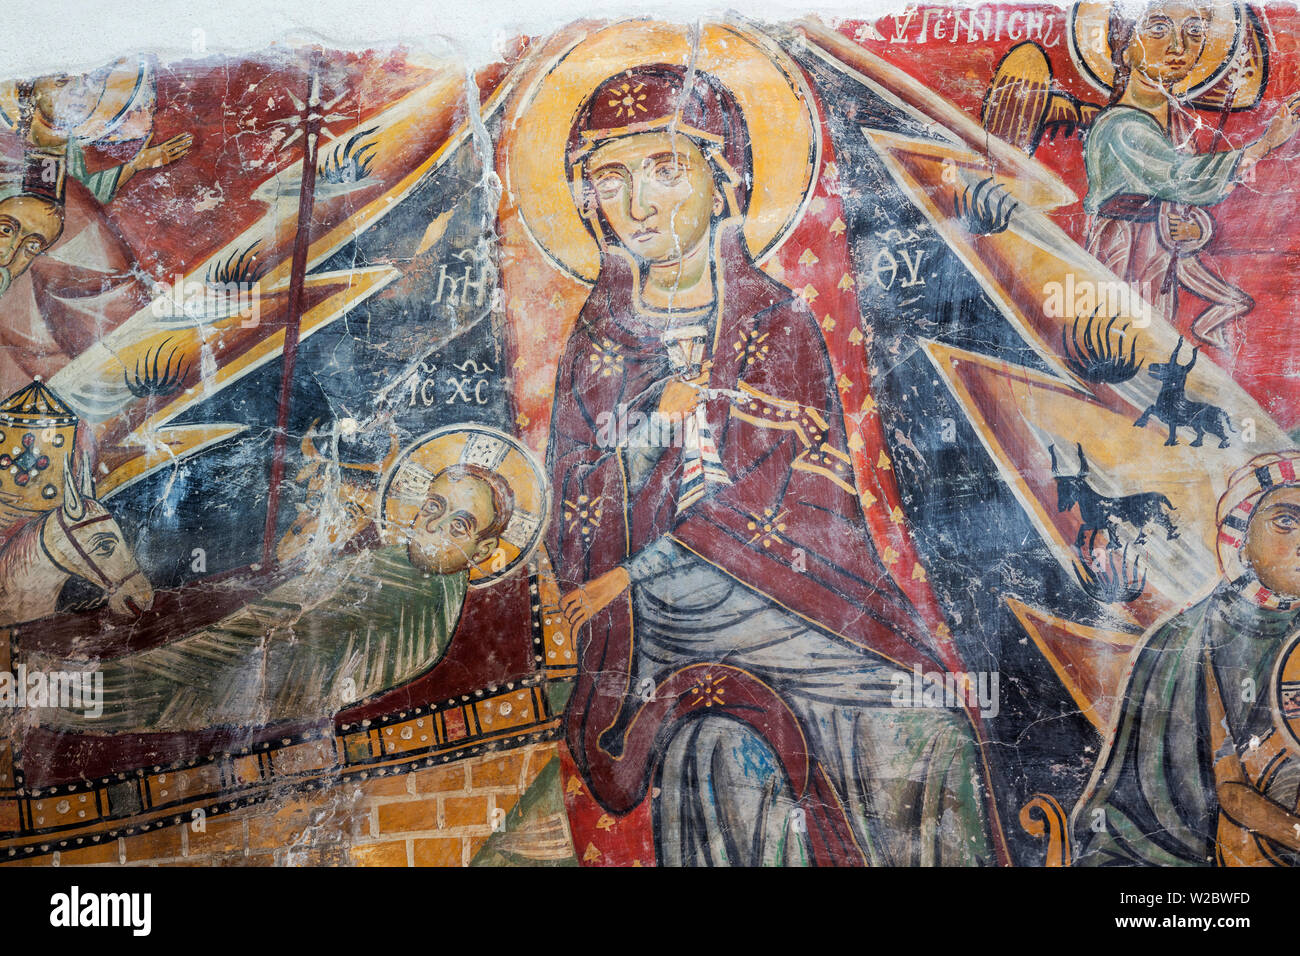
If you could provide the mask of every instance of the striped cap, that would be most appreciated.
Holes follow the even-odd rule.
[[[1219,501],[1216,516],[1218,529],[1217,552],[1220,568],[1226,578],[1259,606],[1287,610],[1300,602],[1274,593],[1260,583],[1241,555],[1251,514],[1266,494],[1279,487],[1300,486],[1300,449],[1259,455],[1231,474],[1227,489]]]

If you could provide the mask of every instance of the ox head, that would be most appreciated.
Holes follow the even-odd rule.
[[[301,446],[303,463],[294,480],[306,484],[306,493],[295,520],[276,546],[277,562],[284,564],[301,557],[313,546],[331,549],[341,547],[365,531],[373,521],[378,477],[390,467],[400,451],[399,439],[395,433],[390,433],[390,447],[383,461],[377,464],[335,463],[317,450],[314,442],[317,434],[315,421],[304,437]]]
[[[1074,475],[1061,475],[1054,445],[1049,446],[1052,468],[1052,474],[1057,486],[1058,502],[1058,511],[1064,512],[1070,509],[1078,502],[1081,490],[1086,484],[1086,477],[1088,473],[1088,464],[1081,443],[1076,443],[1079,459],[1079,472]]]
[[[1185,382],[1190,370],[1196,362],[1200,346],[1193,346],[1191,353],[1191,360],[1185,365],[1179,363],[1178,358],[1184,339],[1180,337],[1168,361],[1164,363],[1152,363],[1148,368],[1149,374],[1154,378],[1164,383],[1181,388]]]

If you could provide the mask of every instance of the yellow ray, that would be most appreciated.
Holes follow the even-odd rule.
[[[1004,600],[1050,665],[1084,716],[1104,735],[1109,729],[1120,707],[1129,660],[1141,637],[1137,631],[1091,627],[1058,617],[1005,595]]]
[[[215,372],[154,413],[122,439],[120,446],[140,449],[139,453],[113,468],[98,483],[97,488],[103,497],[150,473],[154,469],[210,446],[215,441],[183,446],[173,454],[146,451],[158,443],[159,430],[169,431],[169,422],[232,383],[279,357],[283,351],[284,329],[279,329],[229,361],[217,365]],[[305,281],[305,290],[335,290],[325,295],[302,314],[300,335],[301,341],[328,325],[398,277],[399,271],[387,265],[346,272],[312,276]]]

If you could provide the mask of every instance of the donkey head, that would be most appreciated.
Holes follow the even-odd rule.
[[[63,504],[46,519],[44,532],[47,549],[63,569],[100,587],[108,594],[109,609],[115,614],[123,616],[139,615],[152,606],[154,598],[152,586],[140,569],[120,527],[104,506],[90,495],[91,487],[88,473],[83,473],[80,488],[70,466],[65,472]]]

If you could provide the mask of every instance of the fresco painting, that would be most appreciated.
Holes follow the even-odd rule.
[[[1146,4],[907,6],[880,18],[589,19],[511,38],[493,62],[471,62],[435,44],[352,50],[301,42],[254,53],[137,51],[90,71],[7,78],[0,92],[0,865],[953,866],[1292,866],[1300,849],[1300,393],[1290,312],[1300,243],[1290,169],[1300,155],[1300,18],[1285,5],[1161,0]]]

